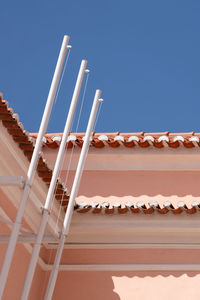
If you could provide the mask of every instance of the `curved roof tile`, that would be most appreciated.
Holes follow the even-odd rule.
[[[138,202],[134,205],[132,202],[128,202],[122,207],[120,203],[116,203],[112,205],[109,203],[105,202],[101,204],[97,203],[95,203],[95,205],[85,203],[83,204],[77,204],[75,209],[79,213],[84,213],[89,212],[94,214],[98,213],[114,215],[112,214],[124,214],[128,213],[137,214],[151,214],[156,213],[161,214],[165,214],[169,213],[178,214],[184,213],[189,214],[194,214],[200,211],[200,203],[199,203],[195,201],[191,204],[191,207],[188,207],[185,203],[181,201],[177,203],[176,207],[174,207],[171,203],[167,201],[168,202],[163,203],[162,208],[156,201],[152,201],[147,205],[142,202]]]
[[[184,147],[189,149],[196,147],[200,147],[200,133],[191,132],[189,133],[178,133],[162,132],[160,133],[119,133],[115,134],[111,133],[105,133],[101,134],[95,133],[91,139],[90,144],[95,148],[103,148],[106,146],[113,148],[117,148],[121,146],[129,148],[133,148],[138,145],[141,148],[156,147],[154,148],[160,149],[166,147],[170,147],[176,149],[180,147]],[[44,143],[48,148],[58,148],[63,134],[53,134],[46,134],[46,143],[44,139]],[[84,133],[73,133],[69,136],[67,146],[72,149],[73,145],[77,146],[82,147],[84,139]],[[37,138],[37,133],[30,133],[29,136],[35,139]],[[20,136],[21,132],[18,133]]]

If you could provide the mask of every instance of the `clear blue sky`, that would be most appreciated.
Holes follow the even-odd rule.
[[[88,59],[88,66],[91,71],[79,131],[85,131],[91,105],[96,88],[102,89],[104,102],[97,126],[95,131],[117,131],[126,132],[145,131],[150,132],[170,130],[174,132],[193,131],[200,131],[200,1],[196,0],[136,0],[123,1],[105,0],[98,1],[92,0],[59,0],[53,1],[49,0],[19,1],[2,0],[0,4],[0,35],[1,39],[0,56],[0,90],[18,114],[26,129],[34,132],[38,131],[39,126],[63,36],[67,34],[71,36],[70,42],[73,46],[68,65],[59,96],[50,121],[48,132],[62,132],[66,116],[80,63],[82,58]]]

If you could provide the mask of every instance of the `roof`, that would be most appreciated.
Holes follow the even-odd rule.
[[[122,133],[118,132],[116,133],[93,133],[91,140],[91,146],[98,149],[107,146],[115,148],[122,146],[129,148],[133,148],[138,146],[141,148],[147,148],[152,146],[158,149],[169,147],[177,149],[182,146],[188,148],[200,147],[200,133],[191,132],[185,133],[172,133],[168,132],[152,133],[139,132],[133,133]],[[52,133],[50,134],[46,134],[44,138],[44,143],[47,147],[55,149],[58,148],[62,137],[62,133]],[[71,133],[68,139],[68,148],[72,148],[73,145],[81,147],[83,143],[84,133]],[[31,133],[30,136],[36,139],[38,133]]]
[[[101,213],[109,215],[118,214],[125,214],[130,213],[134,215],[135,214],[140,214],[140,213],[148,215],[155,213],[157,213],[161,215],[164,215],[168,213],[172,213],[177,215],[183,213],[185,213],[191,215],[196,213],[200,211],[200,204],[198,201],[194,201],[191,206],[192,207],[188,207],[182,200],[178,202],[176,207],[175,207],[168,201],[164,202],[162,206],[156,201],[150,201],[147,206],[145,203],[141,202],[137,202],[135,205],[131,202],[126,203],[125,205],[121,205],[120,203],[116,203],[113,205],[108,204],[110,203],[105,202],[101,204],[97,203],[87,204],[88,203],[83,203],[76,206],[77,212],[82,213],[90,212],[94,214],[99,214]]]
[[[138,132],[134,133],[93,133],[93,137],[91,139],[91,146],[98,148],[102,148],[108,145],[109,147],[116,148],[120,146],[131,148],[138,146],[142,148],[153,147],[160,149],[164,147],[170,147],[175,148],[184,147],[188,149],[195,147],[200,147],[200,133],[191,132],[187,133],[171,133],[169,132],[153,133]],[[184,212],[190,215],[200,211],[200,203],[196,201],[192,203],[191,207],[187,207],[184,202],[178,202],[175,208],[170,202],[166,202],[161,206],[155,201],[151,201],[148,206],[141,202],[134,204],[130,202],[123,205],[119,203],[112,205],[106,202],[102,203],[103,204],[95,203],[90,204],[84,203],[75,205],[75,210],[80,213],[90,212],[94,214],[104,213],[108,215],[132,213],[133,215],[138,213],[151,214],[155,212],[163,215],[170,212],[174,214],[180,214]],[[37,133],[29,133],[24,129],[23,125],[19,120],[19,116],[12,110],[14,109],[8,107],[8,102],[2,99],[2,95],[0,92],[0,119],[2,123],[29,161],[30,161],[33,153]],[[38,161],[37,172],[39,176],[49,187],[52,175],[52,169],[48,164],[47,160],[41,154]],[[66,187],[59,180],[55,193],[55,198],[60,202],[62,206],[67,206],[69,198]],[[58,148],[62,137],[62,133],[54,133],[50,134],[46,134],[43,143],[43,145],[53,149]],[[84,137],[84,133],[78,133],[69,135],[67,147],[72,148],[74,144],[76,146],[82,147]]]
[[[23,124],[19,120],[19,116],[15,113],[14,113],[13,109],[8,107],[8,101],[2,99],[3,97],[2,93],[0,93],[0,119],[3,125],[7,130],[9,134],[22,151],[30,162],[34,149],[35,141],[26,130],[24,130]],[[37,168],[37,172],[39,176],[48,186],[50,182],[52,175],[52,168],[48,164],[47,160],[40,154]],[[55,192],[55,198],[63,205],[67,205],[69,197],[67,193],[67,190],[61,181],[58,181]]]

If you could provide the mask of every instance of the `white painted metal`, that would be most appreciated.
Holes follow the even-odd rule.
[[[8,274],[16,245],[18,236],[20,229],[25,206],[28,198],[35,173],[39,157],[40,150],[42,145],[42,140],[45,133],[51,112],[52,107],[56,92],[60,76],[66,53],[69,40],[69,36],[64,36],[54,75],[53,78],[47,100],[39,131],[30,165],[29,167],[21,201],[18,210],[15,223],[14,224],[8,245],[1,272],[0,277],[0,300],[2,297],[7,279]]]
[[[18,185],[23,186],[25,181],[23,177],[21,176],[0,176],[0,185]]]
[[[49,211],[53,198],[57,180],[59,173],[63,160],[65,152],[65,148],[70,131],[73,119],[77,104],[81,88],[87,64],[87,60],[82,60],[74,91],[72,98],[70,107],[63,134],[62,140],[59,149],[55,165],[53,172],[51,181],[46,200],[43,211],[43,214],[35,245],[34,246],[33,251],[29,265],[21,297],[21,300],[27,299],[31,286],[38,258],[42,240],[47,222],[48,221]]]
[[[49,300],[53,298],[52,297],[57,277],[58,273],[59,266],[62,253],[64,247],[65,239],[68,234],[72,216],[73,212],[75,199],[77,195],[84,166],[88,151],[89,147],[90,139],[92,132],[95,120],[99,102],[103,100],[101,99],[100,98],[101,94],[101,90],[97,90],[95,94],[94,100],[89,120],[84,141],[83,146],[77,168],[73,184],[69,202],[62,229],[59,244],[56,255],[53,268],[51,273],[50,276],[46,292],[45,299],[45,300]]]

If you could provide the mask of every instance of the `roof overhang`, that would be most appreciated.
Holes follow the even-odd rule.
[[[0,176],[22,176],[25,180],[29,164],[28,160],[9,134],[0,121],[0,132],[1,130],[0,141],[1,146],[0,149]],[[47,186],[36,173],[35,177],[25,211],[24,218],[27,223],[33,231],[33,232],[37,232],[40,223],[41,217],[41,209],[45,201],[47,193]],[[11,185],[7,186],[2,184],[0,187],[1,189],[15,208],[17,209],[21,200],[23,186]],[[59,204],[55,200],[47,228],[47,233],[52,235],[57,236],[59,230],[55,230],[58,226],[58,224],[61,225],[60,221],[63,217],[64,211],[59,212]],[[60,216],[60,220],[56,220],[58,215]]]

